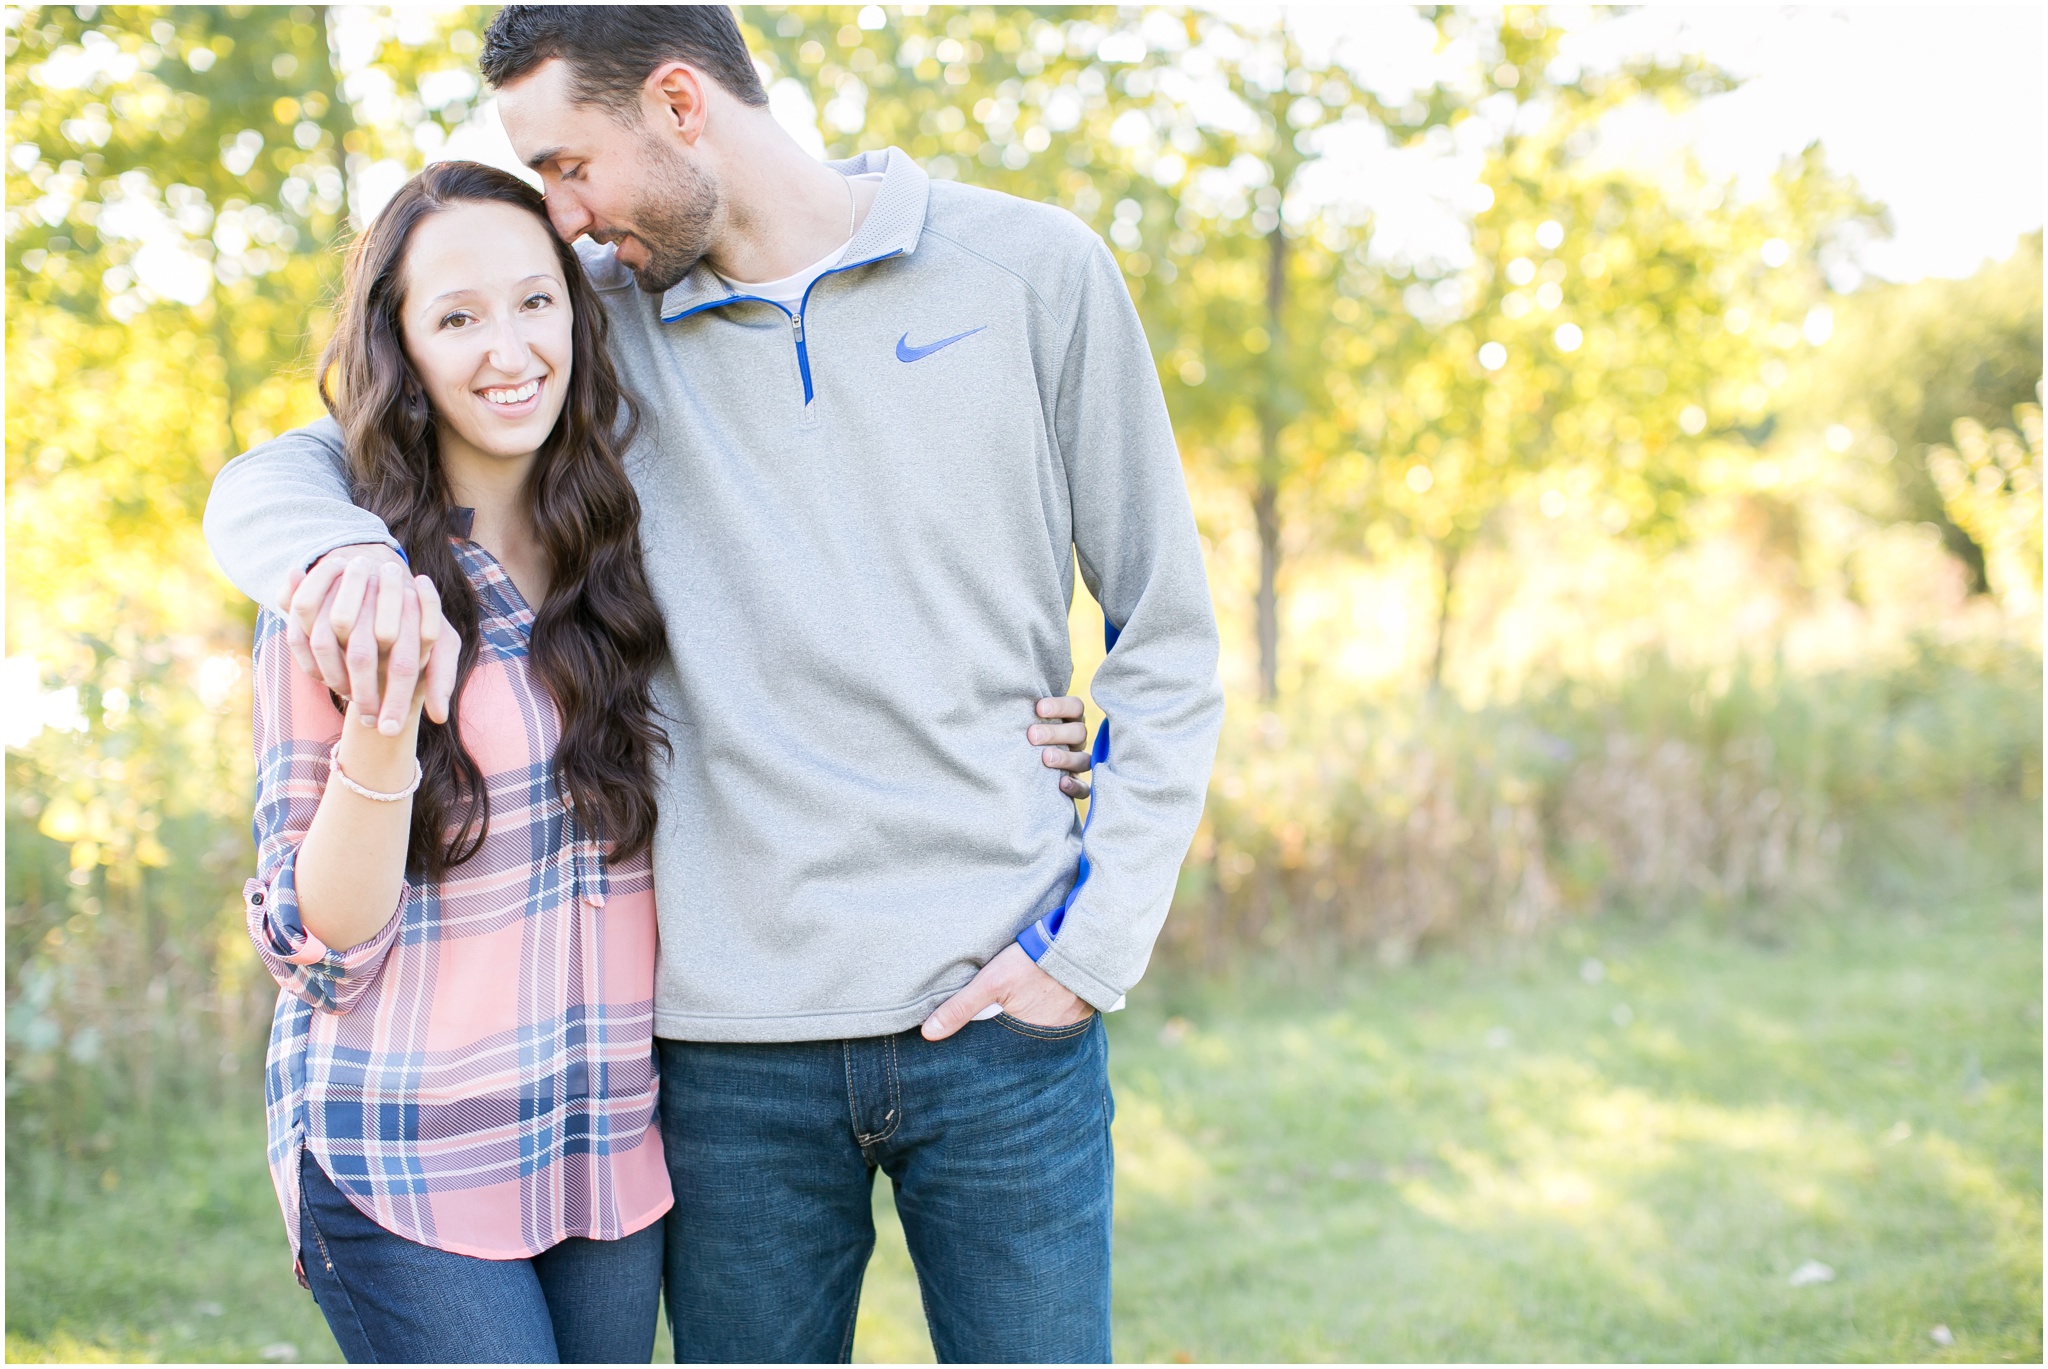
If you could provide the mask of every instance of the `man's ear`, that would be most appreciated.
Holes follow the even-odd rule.
[[[703,132],[708,120],[708,82],[698,70],[682,62],[672,62],[659,67],[650,74],[646,83],[650,123],[657,130],[674,133],[686,144],[694,145]]]

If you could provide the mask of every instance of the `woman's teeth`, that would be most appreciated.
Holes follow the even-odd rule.
[[[537,378],[518,387],[509,389],[488,389],[481,392],[484,398],[490,403],[507,406],[523,403],[537,394],[541,381]]]

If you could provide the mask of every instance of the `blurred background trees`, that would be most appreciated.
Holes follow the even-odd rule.
[[[1813,147],[1763,187],[1733,185],[1686,159],[1633,163],[1608,136],[1617,119],[1680,115],[1734,84],[1699,58],[1649,54],[1582,68],[1547,11],[1423,11],[1433,44],[1462,62],[1414,90],[1376,83],[1288,24],[1179,8],[745,7],[777,112],[823,156],[897,145],[933,172],[1069,208],[1110,242],[1147,327],[1194,493],[1225,633],[1232,722],[1168,939],[1169,955],[1206,963],[1250,945],[1367,949],[1395,961],[1434,941],[1534,928],[1612,903],[1769,900],[1829,882],[1875,811],[1966,794],[2038,797],[2040,522],[2041,238],[1969,280],[1886,285],[1841,269],[1884,216]],[[10,1125],[80,1141],[108,1101],[248,1088],[269,993],[243,943],[236,893],[248,866],[246,648],[252,611],[214,572],[197,528],[210,477],[234,452],[318,413],[310,377],[343,242],[425,158],[501,153],[474,61],[487,10],[33,5],[7,10],[8,973]],[[1393,230],[1401,169],[1448,228],[1425,250]],[[1077,609],[1077,688],[1101,650]]]
[[[67,9],[9,12],[7,190],[9,846],[8,936],[9,1086],[53,1088],[88,1113],[101,1080],[148,1106],[161,1079],[183,1086],[248,1067],[261,1051],[248,1029],[256,988],[231,937],[231,901],[246,864],[247,746],[241,738],[250,607],[223,593],[198,531],[209,478],[229,454],[318,413],[306,386],[308,329],[331,283],[346,201],[340,108],[323,18],[313,10],[152,8],[97,13]]]

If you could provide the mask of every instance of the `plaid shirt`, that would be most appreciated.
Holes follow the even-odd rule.
[[[258,877],[245,884],[246,923],[260,958],[281,987],[265,1064],[269,1163],[296,1257],[298,1253],[300,1151],[307,1148],[343,1194],[387,1230],[430,1247],[490,1259],[528,1258],[571,1236],[614,1240],[654,1222],[672,1203],[657,1121],[651,1032],[657,921],[646,857],[612,867],[575,819],[550,774],[559,721],[545,686],[529,672],[528,640],[533,614],[499,563],[473,541],[450,538],[480,600],[480,655],[459,699],[463,742],[486,778],[489,830],[483,848],[436,885],[405,883],[396,912],[377,935],[353,949],[329,949],[300,924],[294,887],[295,855],[327,788],[330,749],[344,722],[330,695],[292,662],[281,618],[262,613],[254,646]]]

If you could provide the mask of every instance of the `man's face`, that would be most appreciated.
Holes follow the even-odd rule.
[[[609,109],[573,102],[568,68],[554,59],[497,92],[501,119],[517,156],[541,175],[551,224],[565,242],[586,234],[599,242],[616,243],[619,257],[645,292],[659,295],[680,282],[710,247],[721,204],[717,186],[696,163],[685,144],[652,122],[653,104],[628,122]]]

